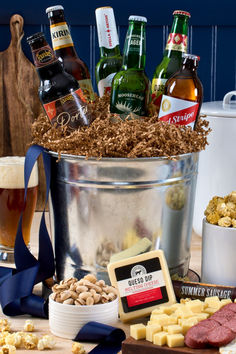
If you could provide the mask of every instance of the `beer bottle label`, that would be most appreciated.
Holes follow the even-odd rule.
[[[54,51],[55,50],[59,50],[57,49],[63,48],[74,45],[72,39],[68,26],[66,22],[59,22],[61,23],[57,23],[50,26],[51,38]]]
[[[72,130],[76,129],[82,125],[88,125],[89,121],[86,121],[87,107],[81,100],[80,95],[80,89],[75,91],[58,99],[42,105],[43,106],[47,115],[49,119],[52,124],[56,123],[56,125],[62,127],[67,125]]]
[[[98,35],[99,47],[103,47],[108,49],[112,49],[116,47],[119,43],[117,31],[114,14],[113,9],[110,7],[103,7],[96,10],[96,14],[97,30]]]
[[[119,91],[117,98],[117,102],[115,104],[116,112],[124,115],[128,115],[131,111],[137,115],[142,116],[146,114],[145,107],[145,95],[143,92],[137,93],[132,93]]]
[[[170,33],[168,37],[167,44],[165,49],[168,50],[174,50],[184,52],[186,53],[187,51],[187,35],[186,35],[179,33]]]
[[[99,96],[102,97],[104,94],[109,93],[109,94],[111,93],[111,89],[113,77],[114,77],[116,73],[110,73],[106,78],[99,80],[98,85]]]
[[[128,40],[129,49],[129,53],[132,52],[136,52],[140,53],[140,49],[142,46],[145,39],[143,35],[141,34],[133,34],[133,32],[130,36],[129,34],[126,39]]]
[[[42,67],[46,65],[50,64],[57,60],[57,59],[54,54],[54,53],[49,45],[47,45],[45,46],[40,48],[32,51],[33,58],[35,66],[38,67]]]
[[[197,116],[199,105],[199,103],[176,98],[165,95],[163,95],[162,98],[159,114],[159,120],[164,121],[172,124],[185,125],[191,126],[193,129]]]
[[[94,93],[92,85],[91,79],[83,79],[78,81],[80,88],[79,90],[80,94],[79,94],[82,101],[87,102],[93,102],[95,99]]]

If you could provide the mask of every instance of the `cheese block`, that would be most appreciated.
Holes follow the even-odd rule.
[[[119,311],[120,317],[123,322],[127,322],[135,318],[145,317],[151,313],[157,306],[162,304],[169,305],[176,303],[176,300],[169,272],[164,254],[162,250],[156,250],[108,264],[108,271],[110,279],[112,285],[117,288],[119,296]]]

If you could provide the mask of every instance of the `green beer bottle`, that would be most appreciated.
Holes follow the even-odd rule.
[[[173,12],[174,18],[170,34],[169,34],[166,46],[161,63],[157,67],[154,74],[152,82],[152,102],[155,106],[151,105],[158,111],[160,106],[162,95],[164,92],[165,83],[169,78],[171,76],[180,69],[182,62],[182,55],[187,52],[188,32],[188,21],[190,17],[190,13],[185,11],[177,10]]]
[[[144,116],[148,114],[149,94],[149,80],[145,73],[146,47],[146,31],[145,27],[147,20],[145,17],[137,16],[129,16],[129,26],[126,37],[123,56],[122,69],[114,77],[112,84],[110,107],[110,111],[113,113],[119,113],[123,119],[131,112],[138,116]]]
[[[112,80],[115,74],[121,69],[122,61],[122,57],[120,53],[119,41],[117,31],[113,9],[109,6],[97,8],[95,12],[96,18],[98,38],[101,58],[100,59],[96,66],[95,73],[96,80],[98,88],[99,96],[102,97],[106,93],[111,93],[111,88]]]

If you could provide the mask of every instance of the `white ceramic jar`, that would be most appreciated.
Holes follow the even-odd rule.
[[[204,211],[212,197],[216,195],[223,197],[236,189],[236,179],[235,175],[236,169],[236,101],[230,99],[236,95],[236,91],[231,91],[225,95],[223,101],[207,102],[202,104],[201,114],[207,115],[205,119],[209,121],[209,125],[212,130],[208,137],[208,142],[209,144],[204,151],[199,154],[199,163],[195,202],[193,224],[193,228],[196,233],[200,235],[202,234],[202,221],[204,217]]]

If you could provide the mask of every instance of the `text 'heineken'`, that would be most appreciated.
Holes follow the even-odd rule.
[[[67,24],[65,20],[64,13],[64,8],[60,5],[56,5],[58,6],[53,6],[46,9],[46,12],[48,15],[50,23],[50,29],[53,49],[57,58],[58,58],[62,61],[65,71],[75,77],[78,82],[80,87],[79,92],[81,99],[86,102],[92,102],[95,98],[89,71],[86,65],[78,56],[74,47],[74,44]]]
[[[110,104],[110,112],[120,114],[123,119],[130,113],[133,113],[138,116],[144,116],[148,114],[149,94],[149,80],[145,73],[146,49],[146,31],[145,27],[147,20],[145,17],[137,16],[129,16],[129,26],[125,41],[123,56],[122,69],[115,76],[112,83],[111,99]]]
[[[113,9],[110,6],[105,7],[97,8],[95,12],[96,17],[97,29],[98,38],[101,58],[100,59],[96,66],[95,72],[99,95],[101,97],[106,93],[110,93],[111,91],[112,80],[115,74],[120,70],[122,63],[122,57],[120,53],[119,41],[117,31]]]
[[[64,70],[61,62],[56,58],[52,49],[48,44],[43,33],[39,32],[27,38],[27,41],[31,48],[34,61],[40,81],[39,94],[40,100],[49,119],[52,124],[56,124],[56,127],[62,127],[67,126],[70,131],[77,129],[80,126],[88,125],[93,119],[88,111],[86,102],[83,102],[80,97],[79,84],[75,78]]]
[[[173,12],[174,18],[170,34],[169,34],[162,60],[160,64],[157,67],[154,74],[152,82],[152,103],[156,106],[155,110],[159,110],[160,105],[166,81],[176,72],[180,69],[182,62],[182,55],[187,52],[188,38],[188,21],[190,17],[190,13],[185,11],[177,10]]]
[[[159,119],[168,123],[189,126],[194,129],[196,125],[200,110],[203,98],[203,90],[201,82],[197,74],[197,70],[199,57],[191,54],[184,54],[183,61],[181,69],[170,78],[168,80],[165,86],[165,90],[162,99],[159,114]]]

